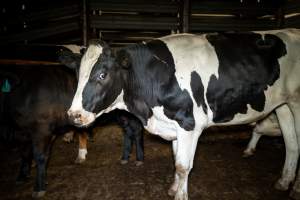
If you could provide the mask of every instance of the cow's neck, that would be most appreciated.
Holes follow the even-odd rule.
[[[147,50],[148,49],[144,49],[143,45],[135,45],[125,49],[130,55],[132,59],[132,64],[130,69],[126,70],[123,77],[124,81],[124,101],[126,106],[128,110],[134,114],[141,120],[144,125],[146,125],[147,119],[152,116],[152,112],[151,107],[152,107],[158,104],[153,86],[153,81],[146,69],[146,65],[151,56]]]

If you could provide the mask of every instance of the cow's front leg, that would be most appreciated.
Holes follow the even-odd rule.
[[[254,153],[256,149],[257,144],[262,135],[257,133],[253,131],[251,139],[243,153],[243,157],[249,157],[253,155],[254,155]]]
[[[278,119],[282,132],[283,135],[286,148],[286,157],[282,174],[281,178],[276,182],[275,187],[276,189],[281,190],[288,190],[290,183],[294,181],[297,167],[297,163],[299,155],[299,151],[295,126],[293,115],[291,111],[287,105],[284,105],[276,109],[276,112]]]
[[[168,195],[173,196],[175,196],[176,192],[177,192],[179,179],[178,175],[175,170],[174,180],[173,183],[169,189],[168,191]],[[177,150],[177,140],[173,140],[172,143],[173,154],[174,158],[176,158]]]
[[[26,143],[22,145],[21,152],[21,165],[18,177],[17,176],[16,184],[21,184],[25,182],[29,179],[30,175],[31,168],[32,162],[32,146],[31,142],[26,142]]]
[[[84,131],[85,132],[80,133],[79,136],[79,148],[78,155],[75,161],[75,163],[80,164],[84,162],[86,160],[87,150],[88,133]]]
[[[137,130],[135,133],[136,152],[136,160],[135,164],[136,166],[140,166],[143,165],[144,161],[144,150],[143,135],[143,131],[141,130]]]
[[[192,132],[182,131],[182,130],[178,132],[177,137],[177,151],[175,159],[175,165],[176,169],[175,182],[173,183],[176,183],[176,179],[178,179],[178,182],[177,191],[175,195],[175,200],[187,200],[188,198],[188,177],[189,173],[193,166],[193,162],[197,144],[198,140],[199,137],[202,131],[198,132]]]

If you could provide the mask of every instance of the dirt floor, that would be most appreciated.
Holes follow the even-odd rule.
[[[156,136],[145,133],[145,162],[143,166],[136,167],[134,163],[135,157],[133,153],[131,162],[124,166],[119,163],[122,145],[122,130],[116,125],[97,128],[94,141],[89,143],[87,161],[81,165],[73,164],[77,154],[77,139],[74,143],[68,144],[64,143],[61,137],[55,142],[48,171],[48,185],[45,200],[155,200],[163,200],[174,199],[167,195],[167,191],[172,182],[174,169],[173,163],[171,144]],[[223,137],[215,133],[205,133],[199,143],[195,158],[194,166],[189,179],[189,196],[191,200],[197,200],[201,199],[210,200],[281,200],[288,199],[288,192],[276,191],[272,186],[280,175],[284,159],[284,145],[281,138],[262,138],[255,156],[247,159],[242,158],[242,153],[247,144],[249,135],[244,139],[240,139]],[[0,200],[30,199],[33,186],[33,179],[21,186],[16,186],[14,182],[19,166],[19,160],[16,151],[8,150],[2,148],[0,154]],[[35,174],[35,170],[33,170],[32,178]]]

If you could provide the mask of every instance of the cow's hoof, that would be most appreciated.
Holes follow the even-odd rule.
[[[243,152],[243,156],[241,157],[246,158],[253,156],[255,152],[255,149],[247,149]]]
[[[85,162],[85,159],[77,157],[75,161],[75,164],[81,164]]]
[[[74,138],[74,136],[73,132],[67,132],[69,133],[65,133],[63,137],[63,141],[67,143],[69,143],[73,142]]]
[[[188,196],[187,193],[178,193],[176,194],[174,199],[177,200],[188,200]]]
[[[123,165],[128,164],[128,160],[123,160],[123,158],[120,162],[120,164],[121,164]]]
[[[173,190],[175,189],[171,187],[168,191],[168,195],[171,196],[175,196],[177,191],[175,190]]]
[[[32,194],[32,198],[36,198],[34,199],[38,198],[41,198],[45,196],[46,192],[47,191],[40,191],[38,192],[33,192]]]
[[[138,167],[143,165],[145,163],[142,161],[135,161],[135,166],[137,166]]]
[[[289,195],[290,197],[291,198],[295,200],[300,200],[300,192],[299,191],[295,191],[294,188],[293,191],[292,189]]]
[[[274,187],[276,187],[274,188],[280,191],[287,191],[289,189],[289,185],[290,184],[286,183],[280,179],[275,183]]]

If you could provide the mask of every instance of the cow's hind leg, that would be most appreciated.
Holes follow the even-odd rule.
[[[175,195],[175,200],[187,200],[188,198],[188,177],[189,173],[193,166],[193,161],[199,136],[200,136],[201,132],[192,132],[180,131],[177,135],[177,151],[175,159],[176,174],[175,178],[175,180],[177,175],[178,177],[178,184],[177,191]]]
[[[33,157],[32,152],[32,146],[31,142],[26,142],[26,143],[22,145],[21,152],[21,164],[20,169],[16,182],[16,184],[21,184],[25,182],[29,179],[31,170],[32,160]]]
[[[253,130],[251,139],[243,153],[243,157],[249,157],[253,155],[254,155],[254,153],[256,149],[257,144],[262,135],[257,133],[254,131]]]
[[[136,151],[136,160],[135,165],[138,166],[139,166],[143,165],[144,161],[144,151],[143,130],[137,130],[136,132],[135,130],[135,135]]]
[[[86,160],[87,150],[88,133],[85,131],[82,132],[78,134],[79,136],[79,146],[78,155],[75,161],[76,164],[80,164],[84,162]]]
[[[47,124],[43,125],[40,125],[37,127],[35,135],[33,137],[33,157],[36,163],[36,171],[37,169],[34,191],[32,195],[33,198],[39,198],[44,196],[46,192],[46,171],[50,149],[54,140],[49,130],[49,126]]]
[[[294,117],[294,121],[297,135],[297,140],[299,145],[300,143],[300,102],[293,102],[289,104],[289,108],[290,107]],[[299,171],[300,171],[298,168],[298,173],[294,185],[290,194],[290,198],[291,197],[294,199],[298,199],[300,200],[300,175]]]
[[[283,105],[275,110],[282,132],[284,138],[286,150],[286,156],[281,178],[279,179],[275,185],[275,188],[281,190],[288,190],[290,184],[295,178],[295,174],[297,166],[297,162],[299,154],[297,139],[295,127],[294,118],[292,113],[288,106],[289,105]]]

